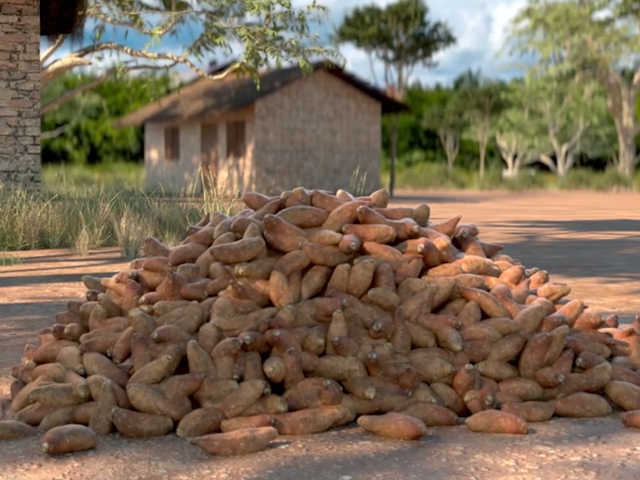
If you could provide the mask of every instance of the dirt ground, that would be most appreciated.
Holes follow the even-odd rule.
[[[101,439],[96,451],[50,459],[41,454],[37,437],[0,444],[0,480],[55,479],[182,479],[201,478],[224,479],[331,479],[336,480],[383,479],[568,480],[628,480],[640,477],[640,432],[621,427],[618,412],[608,417],[590,420],[557,419],[544,424],[532,424],[534,431],[525,436],[471,434],[464,426],[431,429],[432,435],[417,442],[390,441],[365,434],[356,425],[310,437],[279,437],[268,450],[244,458],[213,458],[176,436],[134,441],[114,435]],[[424,193],[399,192],[394,204],[430,203],[434,220],[462,214],[463,221],[478,224],[483,240],[505,244],[505,252],[529,266],[549,270],[554,281],[569,283],[573,288],[572,297],[581,299],[601,311],[619,314],[625,323],[640,312],[640,195],[605,193]],[[7,398],[11,366],[20,362],[24,344],[35,339],[39,329],[53,323],[53,314],[65,308],[65,301],[83,296],[82,274],[109,275],[125,267],[114,248],[92,252],[88,258],[78,258],[65,251],[21,252],[22,263],[0,268],[0,398]]]

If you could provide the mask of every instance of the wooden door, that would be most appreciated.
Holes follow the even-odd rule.
[[[218,125],[215,123],[203,123],[201,126],[201,165],[204,187],[208,189],[215,186],[215,179],[218,174]]]

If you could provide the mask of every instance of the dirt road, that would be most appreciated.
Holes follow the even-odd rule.
[[[432,429],[433,434],[418,442],[400,442],[371,437],[352,426],[334,432],[302,438],[282,437],[267,451],[241,458],[215,459],[175,436],[139,441],[126,440],[114,435],[102,439],[96,451],[53,459],[43,457],[36,438],[0,444],[0,480],[55,479],[183,479],[200,478],[223,479],[397,479],[556,480],[583,479],[628,480],[640,477],[640,432],[622,428],[617,413],[605,418],[590,420],[557,419],[545,424],[535,424],[533,433],[524,437],[471,434],[463,426]],[[395,204],[430,203],[434,220],[461,214],[464,221],[479,225],[482,239],[505,244],[505,251],[528,266],[549,270],[554,281],[568,282],[573,288],[572,295],[603,311],[618,313],[625,321],[640,312],[640,194],[548,193],[523,194],[491,193],[418,194],[401,192]],[[0,268],[0,398],[7,398],[10,367],[20,361],[24,344],[35,339],[38,329],[51,324],[53,315],[64,308],[64,302],[84,294],[79,278],[85,273],[107,275],[126,267],[113,248],[93,253],[87,258],[74,257],[63,251],[23,252],[22,264]]]

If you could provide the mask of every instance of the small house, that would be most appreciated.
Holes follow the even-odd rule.
[[[313,72],[305,76],[297,66],[260,73],[259,88],[249,76],[230,75],[220,80],[201,78],[117,120],[120,126],[144,125],[144,157],[146,184],[150,188],[161,186],[165,191],[178,192],[193,188],[201,191],[203,183],[229,195],[251,190],[275,192],[300,186],[328,189],[347,188],[357,171],[358,183],[366,190],[378,189],[380,182],[381,139],[381,118],[382,114],[406,111],[407,107],[332,63],[320,62],[313,65]]]

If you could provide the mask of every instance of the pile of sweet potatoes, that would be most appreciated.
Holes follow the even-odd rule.
[[[626,411],[623,424],[640,428],[640,330],[619,328],[616,316],[605,318],[578,300],[566,300],[570,287],[550,281],[547,272],[527,268],[501,251],[502,246],[480,240],[478,227],[455,218],[439,223],[431,222],[429,206],[389,207],[386,190],[355,198],[344,190],[336,193],[298,188],[273,198],[254,192],[243,195],[244,209],[234,216],[214,213],[190,228],[183,243],[170,247],[151,237],[146,240],[142,257],[133,261],[128,269],[108,278],[83,277],[87,299],[69,302],[68,309],[57,315],[53,326],[40,331],[39,342],[26,345],[23,362],[14,368],[8,419],[0,422],[0,440],[46,431],[50,437],[42,450],[52,454],[95,447],[95,436],[116,431],[127,437],[160,436],[173,431],[214,455],[231,455],[259,451],[278,435],[313,434],[355,421],[366,431],[395,438],[420,438],[430,426],[466,425],[477,432],[527,433],[529,422],[543,422],[555,416],[588,417],[608,415],[615,405]]]

